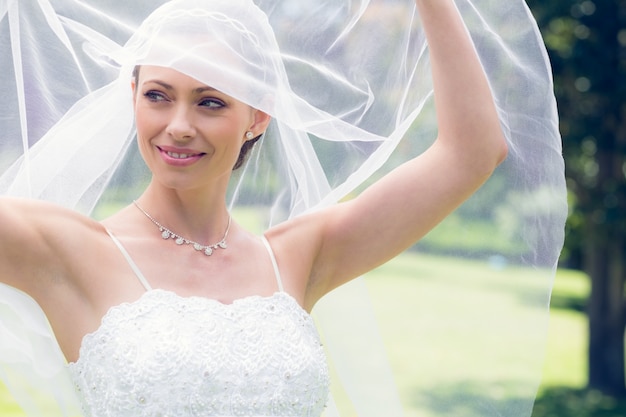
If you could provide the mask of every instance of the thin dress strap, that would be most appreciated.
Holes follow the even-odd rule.
[[[126,250],[122,245],[120,241],[108,230],[106,230],[109,235],[122,254],[137,277],[138,279],[147,291],[151,291],[152,288],[147,281],[136,264],[134,262]]]
[[[278,286],[280,292],[284,292],[282,281],[276,260],[274,254],[274,253],[268,241],[264,235],[262,235],[261,238],[270,256],[271,261],[274,269],[275,276]]]

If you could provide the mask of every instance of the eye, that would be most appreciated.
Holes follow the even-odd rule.
[[[149,101],[154,102],[159,102],[167,100],[166,96],[163,94],[157,91],[149,90],[151,91],[148,91],[143,94]]]
[[[212,98],[205,98],[201,100],[200,99],[199,104],[200,106],[212,109],[220,109],[226,106],[226,104],[222,101],[218,99]]]

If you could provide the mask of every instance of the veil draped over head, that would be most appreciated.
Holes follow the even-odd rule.
[[[426,149],[436,136],[428,47],[413,0],[175,0],[167,3],[161,0],[0,0],[0,173],[0,194],[48,200],[100,219],[140,194],[149,175],[136,150],[130,82],[135,65],[159,65],[173,68],[271,115],[272,122],[245,165],[234,173],[228,199],[235,218],[258,233],[284,220],[349,198],[374,179]],[[493,90],[503,130],[509,144],[509,156],[483,188],[411,251],[420,261],[411,264],[403,255],[395,265],[402,276],[395,291],[377,271],[330,294],[313,310],[333,369],[333,395],[325,416],[393,417],[398,416],[529,416],[540,377],[547,326],[550,289],[563,239],[563,225],[567,211],[560,137],[549,63],[537,27],[524,1],[456,0]],[[28,296],[4,284],[0,288],[0,377],[30,416],[80,416],[63,357],[44,316]]]

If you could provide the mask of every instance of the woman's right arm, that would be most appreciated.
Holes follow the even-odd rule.
[[[4,283],[19,289],[34,297],[45,293],[50,286],[62,273],[63,266],[61,261],[55,252],[53,238],[55,229],[61,231],[62,225],[54,226],[56,216],[54,212],[60,209],[40,201],[2,197],[0,201],[0,282]]]
[[[59,344],[66,357],[75,360],[83,335],[96,328],[102,316],[101,311],[95,310],[90,295],[98,294],[101,287],[90,286],[89,279],[107,263],[107,257],[102,255],[103,243],[110,240],[99,223],[74,211],[47,202],[0,197],[0,281],[26,293],[36,301],[46,314]]]

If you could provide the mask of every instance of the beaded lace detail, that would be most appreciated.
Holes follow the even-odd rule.
[[[168,291],[156,289],[146,292],[139,300],[110,308],[97,331],[84,337],[78,361],[68,366],[81,400],[85,417],[103,417],[270,416],[320,416],[329,395],[329,375],[323,348],[312,319],[288,293],[278,291],[271,297],[251,296],[226,304],[201,297],[182,297]]]

